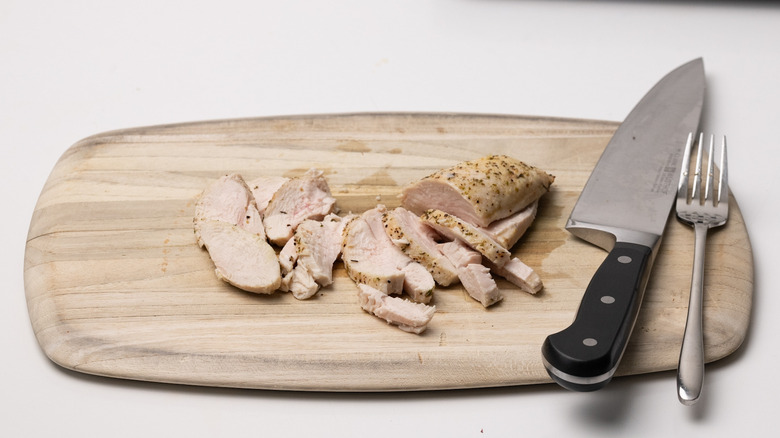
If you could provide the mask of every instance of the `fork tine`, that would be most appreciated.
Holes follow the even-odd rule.
[[[708,151],[707,178],[706,176],[704,203],[711,202],[714,206],[715,202],[712,197],[713,196],[714,172],[714,135],[710,134],[710,139]]]
[[[721,153],[720,162],[720,172],[718,186],[718,204],[722,201],[728,202],[729,193],[728,180],[727,157],[727,151],[726,136],[724,135],[722,139]]]
[[[698,142],[698,147],[693,184],[691,202],[695,201],[701,204],[701,188],[702,166],[704,136],[705,134],[701,133],[700,134]]]
[[[682,161],[680,177],[678,184],[678,195],[677,193],[678,202],[687,202],[688,196],[689,173],[690,167],[690,157],[694,138],[694,134],[691,132],[688,136],[685,148],[683,152],[683,161]]]

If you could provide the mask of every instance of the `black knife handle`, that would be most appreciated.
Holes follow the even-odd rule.
[[[551,377],[564,388],[577,391],[590,391],[599,389],[609,382],[621,358],[637,317],[653,258],[651,248],[633,243],[617,242],[595,274],[585,292],[574,321],[568,328],[547,337],[542,346],[542,353],[545,366]]]

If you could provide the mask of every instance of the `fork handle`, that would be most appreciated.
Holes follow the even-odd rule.
[[[684,335],[680,353],[677,378],[678,396],[680,402],[684,405],[692,405],[698,400],[703,386],[704,366],[704,354],[702,321],[703,291],[703,281],[705,254],[705,248],[708,226],[701,223],[694,223],[695,238],[694,259],[688,311]]]

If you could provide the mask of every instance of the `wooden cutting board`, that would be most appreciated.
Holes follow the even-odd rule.
[[[127,129],[88,137],[69,148],[58,161],[42,191],[31,221],[25,256],[25,288],[31,322],[40,345],[50,359],[63,367],[90,374],[148,381],[229,387],[327,391],[390,391],[503,386],[551,382],[541,363],[540,347],[546,336],[570,324],[585,287],[607,253],[566,233],[564,224],[596,161],[618,125],[611,122],[461,114],[348,114],[230,120]],[[191,222],[198,193],[220,175],[234,170],[249,178],[264,175],[296,176],[313,166],[324,170],[342,212],[360,212],[381,203],[395,208],[401,187],[438,169],[491,153],[507,154],[544,169],[558,177],[551,191],[541,201],[537,220],[513,252],[541,275],[546,288],[536,296],[523,293],[505,281],[497,280],[506,298],[487,310],[457,286],[437,289],[434,301],[438,311],[423,335],[407,334],[360,310],[355,287],[337,263],[334,284],[307,301],[297,301],[289,293],[261,296],[238,290],[216,279],[208,254],[196,245]],[[671,218],[634,333],[617,375],[639,374],[676,368],[688,301],[693,245],[693,231]],[[734,352],[745,338],[751,310],[753,287],[752,253],[745,224],[733,197],[729,224],[711,234],[707,248],[704,318],[706,361],[714,361]]]

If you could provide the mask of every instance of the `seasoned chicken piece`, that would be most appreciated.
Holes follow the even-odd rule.
[[[259,213],[262,215],[266,209],[275,192],[285,183],[290,180],[289,178],[278,176],[261,176],[246,182],[255,199]]]
[[[342,218],[334,214],[330,214],[321,221],[306,220],[298,227],[294,238],[298,255],[297,260],[297,266],[304,266],[312,275],[315,281],[322,286],[330,285],[333,281],[332,272],[333,266],[342,249],[344,228],[348,222],[357,216],[352,215]]]
[[[331,195],[328,185],[321,170],[311,169],[300,177],[293,178],[283,184],[273,195],[264,213],[264,222],[266,234],[271,242],[282,247],[292,236],[298,225],[306,219],[320,220],[332,211],[336,201]]]
[[[480,264],[482,261],[482,255],[475,251],[459,240],[455,240],[437,245],[439,249],[456,268],[466,266],[470,264]]]
[[[289,239],[279,252],[278,257],[280,265],[281,275],[281,282],[279,290],[283,292],[289,292],[292,281],[293,281],[295,264],[298,256],[294,239]]]
[[[499,288],[490,274],[490,269],[481,264],[482,260],[482,255],[466,246],[465,244],[459,241],[452,241],[440,245],[441,251],[457,268],[458,275],[462,285],[468,294],[473,298],[481,303],[484,307],[488,307],[493,304],[499,301],[503,298]]]
[[[243,222],[239,226],[249,232],[258,236],[263,239],[266,239],[265,231],[262,219],[262,214],[258,210],[255,202],[251,201],[247,207],[247,208]]]
[[[281,270],[283,276],[292,271],[293,270],[298,257],[296,245],[294,239],[290,239],[282,248],[278,254]]]
[[[531,294],[535,294],[543,288],[543,284],[541,279],[535,271],[520,260],[515,257],[502,266],[497,266],[493,265],[488,262],[491,271],[496,274],[504,278],[524,291]]]
[[[534,221],[538,208],[538,201],[536,201],[524,209],[506,218],[494,222],[482,230],[505,248],[510,250],[524,234]]]
[[[481,264],[470,264],[466,266],[458,268],[459,276],[461,283],[471,297],[480,302],[484,307],[488,307],[502,300],[503,297],[495,281],[491,276],[488,268]]]
[[[422,220],[434,228],[437,232],[450,239],[463,241],[493,263],[500,266],[507,262],[511,257],[509,251],[491,237],[482,229],[474,226],[455,216],[439,210],[428,210],[422,216]]]
[[[290,287],[292,283],[294,274],[293,275],[292,269],[290,272],[286,273],[282,273],[281,276],[280,286],[279,286],[278,290],[282,292],[288,292],[290,291]]]
[[[242,177],[236,172],[222,176],[208,186],[199,197],[195,209],[195,223],[210,220],[220,220],[235,225],[242,223],[246,215],[246,210],[252,199],[252,194]]]
[[[414,213],[419,215],[430,209],[439,210],[456,216],[469,223],[482,227],[487,227],[493,222],[509,216],[526,207],[546,193],[554,181],[554,177],[539,169],[507,156],[499,155],[493,155],[460,163],[450,168],[440,170],[410,185],[403,190],[401,205]]]
[[[402,252],[398,247],[394,245],[390,238],[385,231],[385,227],[381,217],[388,212],[384,205],[379,205],[375,208],[364,212],[362,216],[366,221],[379,242],[381,249],[387,252],[386,257],[391,258],[396,265],[396,267],[404,272],[405,276],[403,287],[404,291],[416,302],[426,303],[431,300],[435,286],[435,281],[430,273],[421,265],[413,260]]]
[[[309,271],[303,267],[296,266],[290,275],[288,273],[289,280],[284,279],[289,283],[289,290],[295,298],[301,300],[310,298],[320,289],[320,285],[315,280],[310,271]]]
[[[386,321],[390,324],[397,325],[399,329],[408,332],[418,334],[422,333],[427,327],[435,312],[435,306],[430,306],[420,303],[415,303],[402,298],[390,296],[379,290],[365,284],[358,284],[358,292],[359,302],[362,309]]]
[[[417,302],[430,302],[436,282],[426,269],[412,260],[396,247],[385,232],[381,218],[386,209],[381,205],[374,209],[368,210],[347,225],[342,256],[347,273],[355,282],[369,285],[390,295],[399,294],[404,291]]]
[[[291,291],[296,299],[307,299],[314,295],[321,287],[330,285],[333,281],[332,272],[334,264],[342,249],[344,228],[348,222],[356,216],[353,215],[343,219],[335,214],[330,214],[321,221],[305,220],[298,226],[292,239],[287,242],[280,252],[279,257],[282,268],[283,280],[282,288]]]
[[[201,235],[201,227],[204,222],[211,220],[219,220],[240,227],[265,240],[265,234],[260,214],[258,212],[254,198],[249,188],[241,176],[235,172],[221,177],[208,186],[200,196],[196,204],[193,224],[199,247],[204,245]]]
[[[342,257],[347,275],[356,283],[369,285],[387,294],[399,294],[403,291],[404,273],[397,268],[397,264],[378,247],[379,244],[370,227],[364,218],[358,217],[347,224],[342,251]]]
[[[402,207],[383,213],[382,218],[385,229],[392,242],[404,252],[408,257],[424,266],[431,274],[436,282],[443,286],[448,286],[458,279],[455,266],[438,250],[436,239],[440,237],[433,229],[422,221],[418,216]]]
[[[425,267],[418,263],[411,261],[400,269],[404,272],[404,279],[403,288],[413,301],[420,303],[427,303],[431,301],[435,287],[435,282],[432,276]]]
[[[220,279],[246,291],[268,294],[272,293],[279,287],[281,279],[279,263],[275,252],[266,240],[224,221],[218,220],[205,220],[200,223],[200,235],[205,247],[216,267],[216,275]]]

